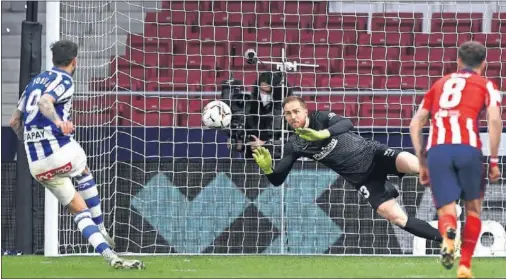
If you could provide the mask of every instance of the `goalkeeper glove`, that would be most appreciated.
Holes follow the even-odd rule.
[[[301,137],[302,138],[308,141],[315,141],[322,140],[326,139],[330,137],[330,133],[327,129],[318,131],[308,128],[300,128],[295,130],[295,133]]]
[[[260,168],[266,174],[270,174],[273,172],[272,167],[272,160],[270,152],[264,147],[259,147],[253,151],[253,157]]]

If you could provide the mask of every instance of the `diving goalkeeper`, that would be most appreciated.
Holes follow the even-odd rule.
[[[443,242],[439,231],[425,221],[412,217],[408,217],[395,200],[399,193],[393,184],[387,179],[387,175],[392,174],[401,177],[405,174],[414,174],[419,172],[419,164],[416,156],[408,152],[394,150],[378,142],[366,139],[350,131],[353,127],[352,122],[348,119],[338,116],[334,113],[326,111],[317,111],[309,115],[305,103],[300,97],[290,96],[283,101],[284,117],[291,127],[295,129],[295,134],[290,137],[284,147],[284,155],[274,170],[272,167],[272,161],[270,153],[263,147],[259,147],[254,150],[253,157],[268,179],[273,185],[278,186],[283,183],[296,160],[300,157],[310,158],[323,164],[336,172],[357,189],[379,215],[406,231],[419,237],[439,242]]]

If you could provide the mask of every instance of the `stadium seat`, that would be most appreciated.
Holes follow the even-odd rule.
[[[255,14],[227,13],[229,12],[214,11],[212,17],[214,26],[241,27],[246,27],[255,26],[256,17]],[[209,18],[207,15],[201,15],[202,21]]]
[[[184,127],[202,127],[202,123],[201,116],[202,110],[207,103],[212,100],[210,97],[203,97],[199,99],[190,98],[186,101],[181,101],[178,105],[178,116],[180,125]]]
[[[286,36],[294,33],[288,33],[283,29],[278,29],[264,28],[256,29],[252,28],[250,29],[244,28],[242,34],[242,41],[250,43],[256,42],[267,43],[283,43],[286,41],[290,41],[294,42],[297,38],[287,38]]]
[[[385,45],[388,46],[410,46],[413,42],[413,38],[412,34],[402,33],[392,33],[378,32],[374,32],[370,34],[365,33],[360,35],[358,38],[358,44],[366,46],[374,45],[381,46]]]
[[[397,61],[400,60],[400,48],[396,47],[369,46],[359,46],[358,51],[357,58],[360,59],[383,60],[393,60]]]
[[[274,11],[282,13],[295,15],[302,14],[307,14],[311,15],[316,14],[320,11],[320,2],[316,1],[271,1],[271,6]]]
[[[320,44],[324,44],[331,43],[329,44],[341,43],[345,42],[346,43],[354,43],[356,40],[356,32],[352,31],[341,31],[337,30],[333,31],[323,30],[316,30],[313,32],[302,32],[300,39],[300,44],[309,43]]]
[[[261,1],[213,1],[213,11],[226,11],[232,13],[241,13],[245,14],[250,13],[261,13],[268,12],[268,7],[266,7],[267,2]]]
[[[303,91],[312,91],[322,86],[320,85],[322,78],[329,75],[327,73],[305,72],[300,72],[298,73],[287,73],[287,80],[290,86],[293,88],[301,89]]]
[[[419,33],[414,35],[414,43],[416,47],[420,46],[443,47],[458,47],[463,43],[471,39],[471,34],[442,33],[437,33],[421,34]]]
[[[144,98],[134,99],[131,105],[125,106],[122,114],[121,125],[126,126],[164,127],[172,127],[176,125],[177,121],[174,117],[174,112],[176,108],[172,98],[162,97],[164,98],[156,97],[148,97]]]
[[[365,74],[356,74],[352,73],[350,74],[346,73],[341,76],[332,76],[328,82],[324,78],[320,84],[329,84],[329,88],[334,89],[374,89],[374,82],[381,83],[381,80],[376,76]]]
[[[502,12],[504,13],[494,13],[492,17],[491,30],[493,32],[501,33],[502,34],[506,34],[506,12]]]
[[[118,124],[118,119],[117,115],[123,111],[123,105],[118,100],[118,96],[111,96],[103,95],[101,96],[89,96],[84,99],[74,99],[73,103],[72,118],[74,125],[79,126],[113,126]]]
[[[412,62],[406,61],[400,64],[400,70],[399,74],[402,75],[417,77],[424,77],[439,78],[443,76],[444,68],[443,63],[437,62]]]
[[[211,6],[211,2],[209,1],[174,1],[170,0],[172,1],[162,1],[162,9],[166,10],[183,11],[206,11],[210,10]]]
[[[375,95],[366,97],[361,101],[358,123],[359,126],[397,126],[408,127],[412,117],[415,107],[415,99],[414,95],[400,96],[402,95]]]
[[[419,89],[420,90],[428,90],[431,86],[431,80],[429,77],[417,76],[388,76],[386,80],[386,89],[407,90]]]
[[[326,15],[314,15],[314,25],[316,29],[325,29],[327,28],[332,31],[337,30],[348,30],[357,32],[364,31],[365,33],[368,19],[368,13],[345,13],[341,14],[337,13],[329,13]]]
[[[163,10],[156,13],[156,22],[159,23],[164,24],[170,23],[174,25],[185,26],[197,25],[199,17],[198,16],[198,12],[180,11],[172,10]],[[150,21],[151,22],[152,15],[149,15]]]
[[[355,60],[349,59],[351,60],[344,60],[342,67],[342,73],[347,74],[365,74],[372,75],[370,74],[379,75],[384,75],[388,73],[387,67],[387,63],[384,61],[374,60]]]
[[[316,96],[316,108],[319,110],[326,110],[331,111],[341,116],[349,117],[353,121],[357,119],[359,105],[361,97],[358,95],[336,95],[332,94],[327,96]]]
[[[486,46],[487,47],[506,47],[506,35],[502,34],[492,33],[483,34],[485,33],[479,33],[477,34],[473,34],[473,40],[476,41],[480,42]]]
[[[420,32],[422,31],[423,13],[404,13],[373,13],[372,16],[371,27],[371,31],[379,31],[392,32],[409,33]]]
[[[405,54],[402,56],[402,60],[405,61],[431,62],[438,62],[449,61],[454,62],[457,58],[457,48],[453,48],[449,47],[448,48],[438,47],[418,47],[413,49],[414,53],[410,54]]]
[[[431,32],[458,33],[463,33],[482,32],[482,27],[483,13],[458,13],[445,12],[441,13],[432,13]]]
[[[265,27],[280,28],[292,29],[304,31],[302,30],[312,30],[313,22],[313,17],[310,15],[288,15],[280,13],[275,13],[271,14],[259,14],[257,17],[257,28]]]

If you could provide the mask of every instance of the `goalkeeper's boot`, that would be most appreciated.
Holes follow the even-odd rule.
[[[137,260],[131,260],[123,259],[118,257],[114,257],[110,262],[110,265],[114,267],[116,269],[145,269],[145,265],[141,261]]]
[[[115,248],[115,244],[114,239],[110,236],[105,227],[104,224],[100,224],[99,227],[100,232],[109,245],[110,246],[114,249]]]
[[[462,278],[467,279],[474,278],[474,277],[469,267],[468,269],[466,266],[460,265],[457,272],[457,278]]]
[[[441,262],[444,267],[448,269],[452,269],[455,259],[455,242],[456,234],[455,229],[451,228],[450,227],[447,231],[446,235],[443,239],[443,241],[441,247]]]

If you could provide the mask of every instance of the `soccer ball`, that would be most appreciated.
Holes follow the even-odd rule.
[[[219,100],[215,100],[207,104],[204,108],[202,114],[202,121],[205,126],[209,128],[223,128],[228,127],[231,121],[232,115],[230,107],[225,103]]]

